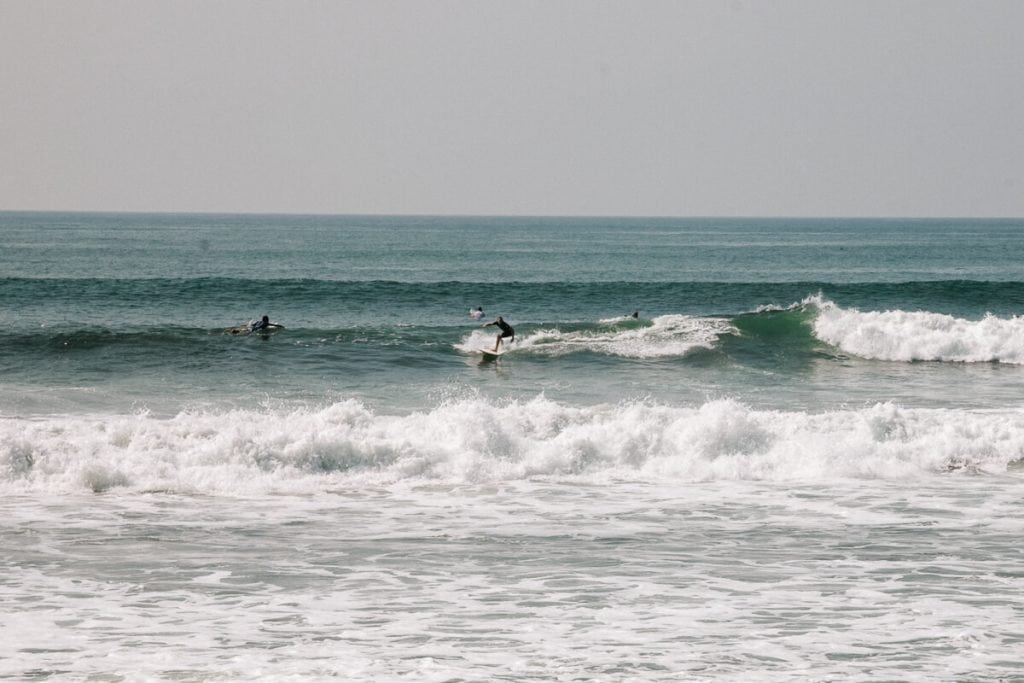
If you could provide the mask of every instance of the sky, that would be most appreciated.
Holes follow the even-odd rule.
[[[319,1],[189,0],[0,0],[0,210],[160,211],[273,213],[514,215],[1023,217],[1024,207],[1024,3],[1020,0],[629,0]]]

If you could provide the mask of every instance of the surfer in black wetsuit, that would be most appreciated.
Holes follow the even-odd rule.
[[[261,320],[253,322],[249,326],[249,333],[272,329],[273,328],[284,328],[284,326],[276,323],[271,323],[269,320],[269,316],[264,315]]]
[[[490,323],[486,323],[481,327],[498,326],[501,331],[497,336],[494,351],[496,354],[502,342],[502,338],[511,338],[510,342],[514,341],[514,329],[509,324],[505,322],[501,316],[498,316],[496,320]]]

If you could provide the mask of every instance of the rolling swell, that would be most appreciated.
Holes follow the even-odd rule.
[[[1024,282],[953,280],[839,284],[819,281],[793,282],[464,282],[409,282],[374,280],[264,279],[206,277],[181,279],[124,279],[0,278],[0,291],[9,310],[31,309],[43,302],[75,310],[90,307],[149,309],[155,318],[168,310],[187,310],[191,307],[229,309],[241,302],[258,301],[281,311],[342,305],[349,312],[430,309],[433,314],[458,310],[479,302],[492,309],[495,304],[515,309],[532,318],[535,313],[558,319],[586,319],[572,315],[577,311],[607,315],[633,310],[696,313],[707,315],[733,315],[768,305],[785,307],[817,292],[843,305],[875,310],[894,308],[955,314],[1014,313],[1024,310]]]
[[[730,321],[736,332],[722,338],[721,352],[735,362],[756,365],[800,364],[814,358],[833,355],[828,346],[814,335],[813,323],[817,313],[813,306],[801,305],[781,310],[767,310],[737,316]]]
[[[872,360],[911,361],[996,362],[1024,365],[1024,317],[985,315],[973,320],[942,313],[903,310],[867,311],[840,305],[816,295],[783,309],[773,308],[731,316],[707,316],[676,313],[635,320],[627,316],[589,322],[529,321],[517,323],[516,356],[522,359],[582,354],[608,359],[619,358],[705,361],[710,354],[738,364],[788,363],[846,354]],[[218,357],[244,356],[272,348],[282,360],[317,353],[339,353],[358,348],[361,354],[419,354],[424,361],[474,352],[493,343],[493,333],[459,316],[440,325],[410,324],[386,320],[349,326],[288,325],[287,329],[266,334],[231,335],[226,328],[155,324],[134,324],[117,328],[63,323],[7,332],[5,343],[8,359],[16,367],[19,358],[28,361],[91,359],[100,362],[154,365],[163,361],[172,365],[205,356]]]

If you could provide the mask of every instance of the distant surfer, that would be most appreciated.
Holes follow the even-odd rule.
[[[638,319],[639,315],[637,310],[634,310],[630,317],[631,317],[634,319]]]
[[[482,327],[498,326],[501,331],[497,336],[494,351],[496,354],[502,342],[503,338],[510,338],[510,342],[514,342],[515,336],[514,329],[507,323],[503,320],[502,316],[499,315],[495,321],[489,323],[485,323]]]
[[[475,320],[479,320],[483,318],[485,314],[484,313],[483,308],[479,306],[475,309],[471,309],[469,314],[471,318]]]
[[[284,326],[280,324],[270,322],[269,317],[270,316],[264,315],[261,320],[251,322],[248,326],[248,332],[251,333],[262,331],[268,331],[271,329],[284,329]]]

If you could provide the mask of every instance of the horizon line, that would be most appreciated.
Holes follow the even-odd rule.
[[[692,214],[688,215],[652,214],[560,214],[524,213],[520,214],[478,213],[438,213],[314,212],[261,211],[145,210],[55,209],[0,209],[0,214],[59,214],[172,216],[177,215],[218,216],[333,217],[386,218],[426,218],[545,219],[593,219],[710,220],[919,220],[1024,220],[1024,216],[994,215],[962,215],[950,216],[928,215],[885,215],[763,214]]]

